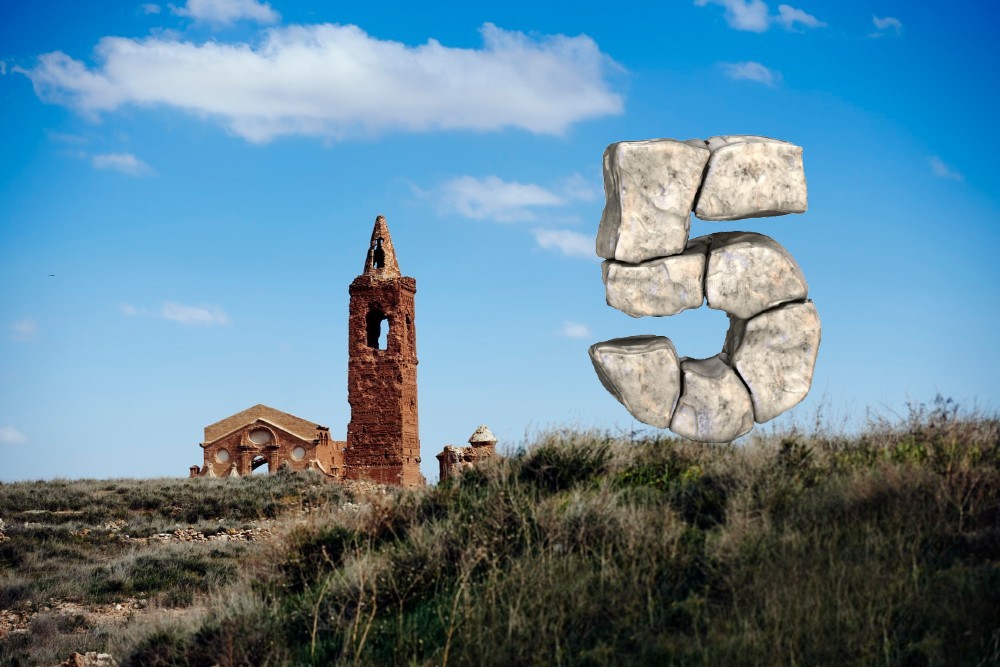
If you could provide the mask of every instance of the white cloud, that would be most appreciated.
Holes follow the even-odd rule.
[[[781,25],[787,30],[795,30],[797,25],[807,28],[814,28],[825,27],[826,23],[809,14],[802,10],[783,4],[778,7],[779,14],[772,20]]]
[[[565,321],[560,331],[560,335],[571,338],[586,338],[590,336],[589,328],[585,325],[569,321]]]
[[[738,30],[758,32],[765,32],[769,27],[768,5],[761,0],[695,0],[695,5],[704,6],[710,3],[725,6],[725,17],[729,26]]]
[[[141,5],[141,9],[144,14],[151,15],[159,14],[161,12],[161,8],[158,4],[150,3],[146,3]]]
[[[0,60],[0,75],[6,75],[7,71],[7,67],[6,62]]]
[[[37,95],[45,101],[66,105],[92,117],[130,105],[170,107],[220,122],[230,131],[252,142],[264,142],[287,134],[339,139],[394,131],[495,130],[513,126],[535,133],[560,134],[577,121],[623,112],[623,98],[609,89],[606,74],[620,69],[588,36],[529,36],[487,24],[482,27],[483,48],[475,49],[445,47],[434,39],[418,47],[373,38],[356,26],[327,24],[289,26],[267,30],[261,44],[209,42],[198,44],[182,41],[171,35],[156,35],[142,40],[105,36],[95,49],[96,66],[91,67],[59,51],[42,55],[33,69],[16,68],[31,79]]]
[[[709,4],[719,5],[725,8],[725,18],[728,25],[736,30],[756,32],[766,32],[772,24],[779,24],[787,30],[795,30],[798,25],[807,28],[815,28],[827,26],[824,22],[802,10],[785,4],[778,5],[778,15],[771,15],[768,5],[762,0],[695,0],[695,6],[705,6]]]
[[[937,177],[950,180],[955,180],[959,181],[964,180],[964,176],[959,172],[953,169],[942,161],[938,156],[930,156],[928,160],[933,174]]]
[[[456,212],[465,217],[473,219],[489,219],[501,222],[532,220],[536,218],[536,214],[532,209],[536,207],[551,207],[562,206],[565,202],[558,194],[539,185],[505,181],[493,175],[482,179],[469,176],[462,176],[443,183],[440,187],[439,203],[443,210]]]
[[[33,339],[37,333],[38,328],[37,323],[32,317],[26,317],[15,322],[10,325],[10,337],[12,340],[25,342]]]
[[[564,207],[575,201],[594,201],[599,195],[593,184],[579,174],[574,174],[551,187],[545,187],[537,184],[505,181],[493,175],[481,178],[464,175],[440,184],[432,194],[416,189],[423,196],[431,195],[437,198],[439,208],[446,213],[456,213],[470,219],[487,219],[499,222],[534,221],[539,215],[538,208]]]
[[[594,201],[603,197],[604,193],[600,181],[595,182],[586,178],[581,174],[575,173],[565,179],[559,184],[558,188],[565,200]]]
[[[876,32],[869,34],[869,37],[875,38],[882,37],[890,27],[896,35],[900,35],[903,30],[903,25],[901,21],[894,17],[888,17],[881,18],[873,14],[872,19],[873,23],[876,28]]]
[[[111,153],[105,154],[92,155],[91,160],[92,164],[95,168],[103,170],[113,170],[133,176],[141,176],[153,173],[153,170],[147,164],[130,153]]]
[[[536,242],[541,248],[556,250],[567,256],[596,259],[595,242],[594,238],[574,231],[568,230],[536,228],[533,232]]]
[[[0,427],[0,444],[7,445],[19,445],[27,442],[27,437],[22,433],[13,427],[8,425],[9,426]]]
[[[781,81],[781,75],[758,62],[750,61],[745,62],[733,63],[727,63],[723,64],[724,71],[729,78],[736,80],[747,80],[761,83],[772,87]]]
[[[229,317],[221,308],[214,306],[190,306],[169,302],[163,305],[160,315],[165,319],[188,325],[224,325],[229,323]]]
[[[155,312],[145,308],[139,308],[127,303],[121,305],[120,309],[122,314],[129,317],[139,316],[150,317],[157,317],[186,325],[227,325],[230,321],[228,316],[220,307],[208,305],[191,306],[170,302],[165,302],[159,311]]]
[[[255,0],[189,0],[184,7],[179,8],[171,6],[172,12],[178,15],[217,25],[227,25],[240,20],[248,20],[266,24],[277,23],[280,19],[280,15],[266,2],[262,3]]]

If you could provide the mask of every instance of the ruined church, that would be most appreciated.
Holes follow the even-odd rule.
[[[348,397],[351,414],[345,441],[331,440],[329,428],[264,405],[256,405],[204,428],[203,466],[190,466],[191,477],[245,476],[264,465],[270,474],[282,470],[315,470],[333,480],[360,480],[410,487],[426,484],[420,469],[421,456],[418,428],[417,365],[414,298],[416,291],[416,279],[401,274],[385,217],[377,216],[362,272],[350,285],[348,333]]]

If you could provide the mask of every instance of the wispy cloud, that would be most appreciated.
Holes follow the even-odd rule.
[[[0,60],[0,75],[6,75],[7,71],[7,65],[5,61]]]
[[[783,4],[778,7],[779,14],[772,20],[788,30],[796,30],[799,26],[812,29],[826,26],[826,23],[800,9],[795,8],[788,5]]]
[[[10,325],[10,338],[15,341],[26,342],[31,340],[36,336],[38,329],[37,323],[32,317],[26,317],[15,322]]]
[[[146,3],[142,4],[140,8],[143,13],[147,15],[153,15],[161,13],[161,8],[158,4],[150,3]]]
[[[955,170],[945,163],[938,156],[930,156],[928,159],[933,175],[940,178],[959,181],[964,180],[963,174]]]
[[[563,325],[559,332],[562,336],[570,338],[586,338],[590,336],[590,330],[586,325],[569,321],[564,321]]]
[[[477,178],[469,176],[462,176],[445,182],[440,188],[440,205],[443,210],[456,212],[465,217],[473,219],[489,219],[501,222],[532,220],[536,218],[535,208],[560,206],[564,203],[562,198],[550,190],[535,184],[504,181],[496,176]]]
[[[878,38],[883,36],[890,31],[897,36],[902,34],[903,28],[903,24],[898,18],[892,17],[885,17],[881,18],[873,14],[872,20],[876,30],[868,35],[872,38]]]
[[[280,136],[303,135],[334,139],[375,135],[392,131],[493,130],[514,127],[541,134],[560,134],[580,120],[623,113],[623,98],[609,88],[608,76],[621,70],[588,36],[532,35],[502,29],[488,23],[481,28],[482,48],[452,48],[433,40],[418,46],[377,39],[353,25],[295,25],[267,30],[260,43],[186,42],[171,33],[140,39],[104,37],[96,47],[93,68],[59,51],[43,54],[32,69],[15,68],[30,78],[38,95],[45,101],[65,105],[93,117],[129,106],[164,106],[222,123],[231,132],[252,142],[266,142]]]
[[[169,302],[163,305],[161,316],[165,319],[188,325],[224,325],[229,323],[229,317],[221,308],[214,306],[190,306]]]
[[[96,169],[118,171],[125,174],[133,176],[142,176],[152,174],[153,171],[151,167],[131,153],[109,153],[107,154],[99,154],[91,156],[91,163]]]
[[[8,425],[9,426],[0,427],[0,444],[5,445],[20,445],[27,442],[27,437],[22,433],[13,427]]]
[[[734,29],[746,31],[763,32],[769,28],[769,10],[767,4],[761,0],[695,0],[695,6],[705,6],[709,4],[719,5],[725,7],[725,17],[728,25]]]
[[[723,68],[727,77],[734,80],[746,80],[760,83],[772,87],[781,81],[781,74],[767,67],[760,63],[752,61],[735,63],[724,63]]]
[[[533,221],[539,217],[539,210],[565,206],[575,201],[593,201],[598,195],[591,184],[579,174],[575,174],[553,187],[545,187],[537,184],[505,181],[493,175],[482,178],[463,176],[452,179],[441,184],[433,195],[437,198],[439,207],[443,212],[454,212],[466,218],[502,222]]]
[[[540,248],[555,250],[567,256],[587,258],[596,260],[595,241],[593,237],[569,230],[536,228],[533,232],[536,242]]]
[[[170,302],[165,302],[157,312],[144,308],[138,308],[130,304],[122,304],[120,309],[122,314],[131,317],[135,316],[156,317],[186,325],[203,326],[219,326],[228,324],[230,320],[224,310],[217,306],[207,305],[192,306]]]
[[[261,3],[256,0],[189,0],[184,6],[179,8],[171,6],[172,12],[178,15],[188,17],[198,21],[219,25],[227,25],[240,20],[246,20],[266,24],[272,24],[280,21],[280,15],[266,2]]]
[[[731,28],[742,31],[765,32],[775,23],[787,30],[795,30],[799,28],[817,28],[826,26],[826,23],[802,10],[786,4],[779,5],[777,14],[771,15],[768,4],[761,0],[695,0],[694,4],[698,6],[715,5],[722,6],[725,11],[724,15],[727,23]]]

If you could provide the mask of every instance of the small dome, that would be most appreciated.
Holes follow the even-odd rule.
[[[498,440],[485,424],[479,426],[471,436],[468,442],[472,444],[490,443],[495,444]]]

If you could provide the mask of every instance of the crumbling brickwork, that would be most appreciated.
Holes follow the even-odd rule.
[[[343,465],[342,442],[331,441],[328,428],[263,405],[257,405],[205,428],[205,441],[200,445],[204,450],[204,467],[191,466],[191,476],[244,476],[265,465],[271,474],[285,468],[292,470],[316,469],[330,476],[341,476]]]
[[[439,481],[442,482],[481,462],[496,456],[496,438],[486,425],[480,425],[470,438],[468,447],[459,447],[451,445],[446,445],[441,453],[436,456],[439,462]]]
[[[373,230],[363,273],[350,284],[348,395],[352,418],[348,426],[345,470],[347,479],[364,479],[379,483],[408,486],[424,484],[424,479],[419,470],[420,458],[417,397],[417,366],[414,301],[417,281],[401,275],[385,218],[379,215]]]
[[[416,369],[417,365],[414,303],[416,280],[401,275],[385,218],[378,215],[371,237],[363,273],[350,284],[348,391],[351,415],[346,442],[331,440],[328,428],[263,405],[254,406],[205,428],[204,465],[190,467],[191,476],[243,476],[266,464],[271,474],[285,468],[293,470],[316,469],[334,480],[368,480],[376,483],[409,486],[423,485],[425,481],[420,471]]]

